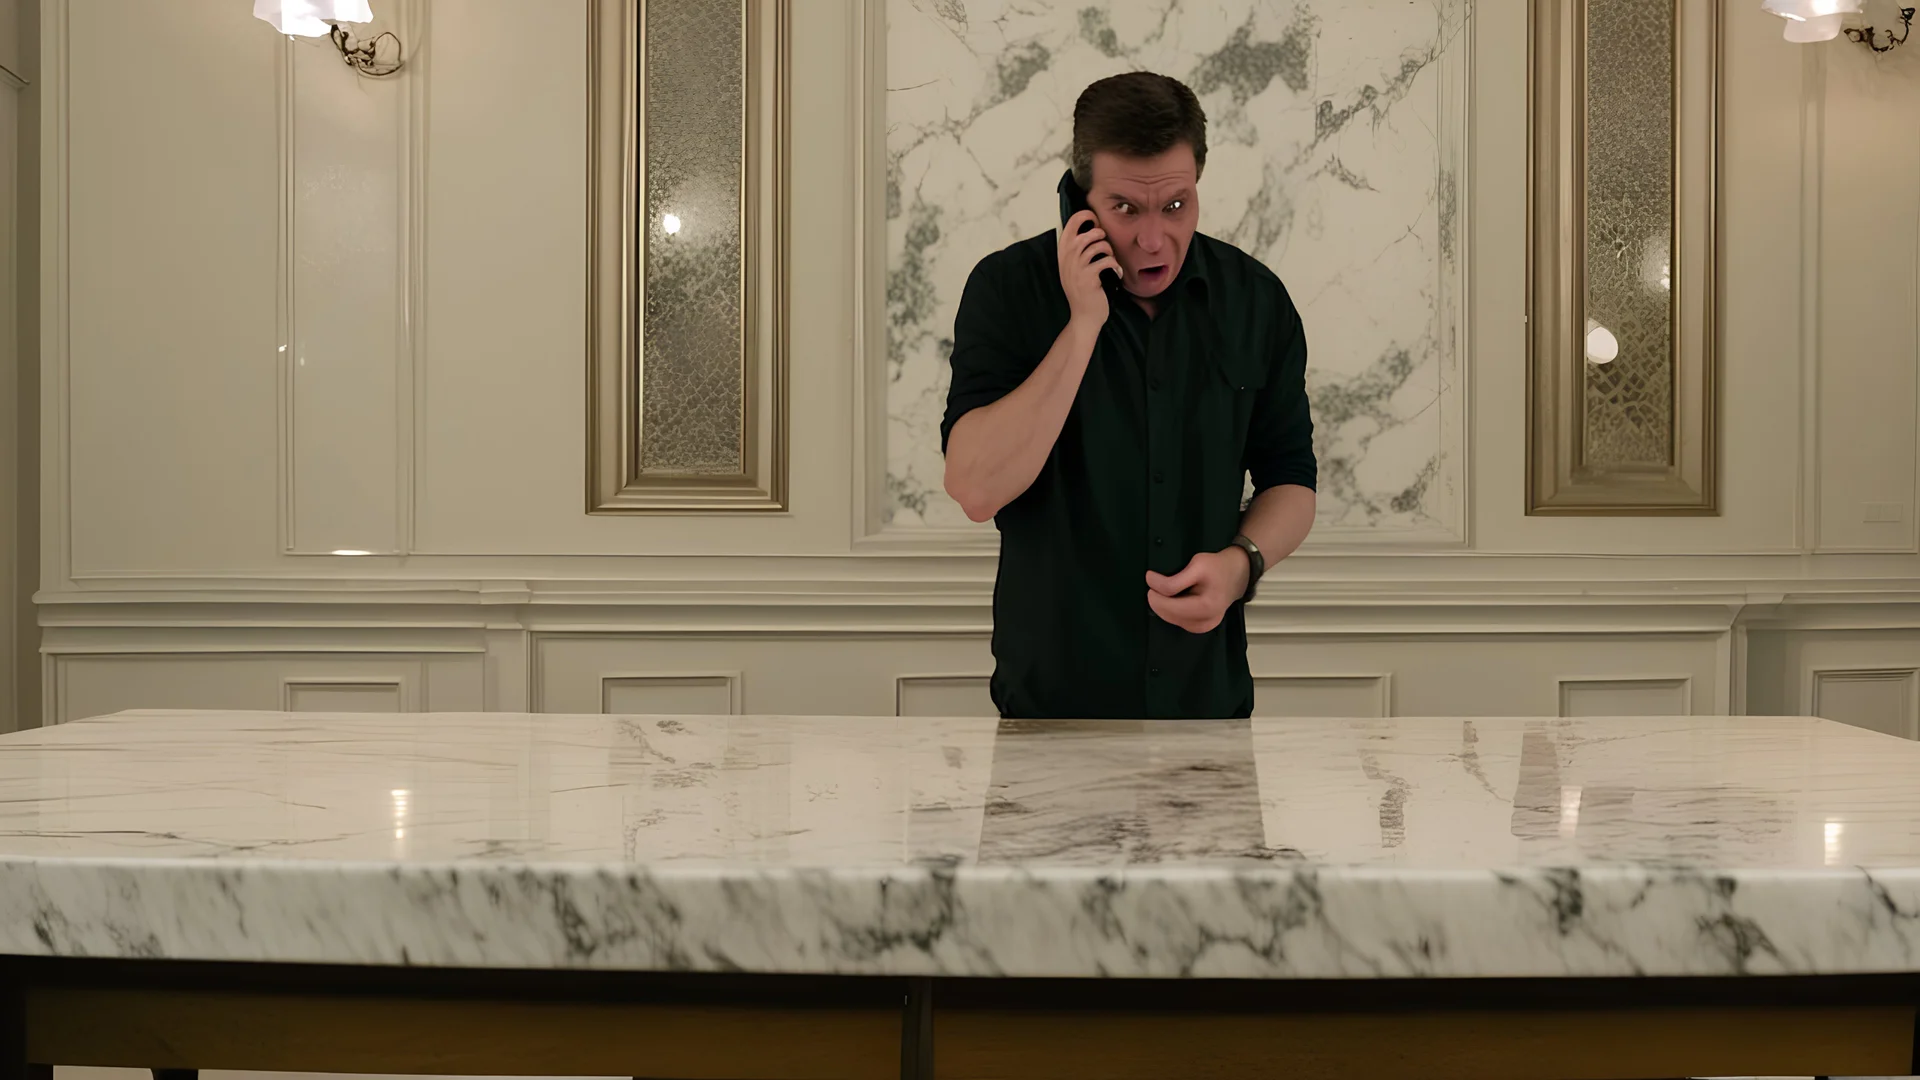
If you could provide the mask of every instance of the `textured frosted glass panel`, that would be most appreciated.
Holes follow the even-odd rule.
[[[743,170],[744,4],[739,0],[659,0],[645,5],[644,52],[644,309],[639,466],[642,474],[734,474],[742,472],[743,324],[741,188]]]
[[[1664,467],[1672,463],[1673,417],[1672,300],[1674,0],[1587,0],[1586,284],[1587,318],[1613,332],[1620,349],[1611,364],[1587,363],[1582,431],[1583,462],[1594,468]]]

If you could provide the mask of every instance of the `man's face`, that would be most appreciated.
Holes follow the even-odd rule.
[[[1110,241],[1123,272],[1123,287],[1136,297],[1151,298],[1163,292],[1179,273],[1197,225],[1197,169],[1191,146],[1183,142],[1152,158],[1130,157],[1102,150],[1093,155],[1089,204]]]

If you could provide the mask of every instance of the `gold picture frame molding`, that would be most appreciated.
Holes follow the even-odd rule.
[[[1672,463],[1664,469],[1600,469],[1584,463],[1585,243],[1586,0],[1531,0],[1529,11],[1527,273],[1527,357],[1526,508],[1529,515],[1708,516],[1719,514],[1717,445],[1719,186],[1721,143],[1723,0],[1674,0],[1674,88],[1672,271]]]
[[[743,0],[743,174],[741,178],[742,310],[740,469],[732,474],[642,474],[639,457],[646,364],[641,346],[644,312],[641,231],[646,177],[644,63],[638,28],[645,26],[647,0],[591,0],[588,41],[588,236],[586,508],[589,514],[785,511],[788,497],[789,227],[791,152],[791,0]]]

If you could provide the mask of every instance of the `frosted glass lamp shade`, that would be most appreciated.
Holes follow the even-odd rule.
[[[331,24],[343,22],[366,23],[373,21],[368,0],[254,0],[253,12],[256,17],[268,22],[279,32],[293,36],[325,37],[331,32]]]
[[[1797,43],[1812,43],[1831,40],[1839,36],[1842,28],[1842,15],[1820,15],[1803,21],[1788,21],[1784,31],[1784,36],[1787,41]]]
[[[1864,0],[1763,0],[1762,9],[1779,16],[1785,21],[1784,36],[1789,42],[1806,43],[1830,40],[1840,35],[1843,15],[1862,13]]]

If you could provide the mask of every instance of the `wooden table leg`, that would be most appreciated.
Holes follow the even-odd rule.
[[[934,1010],[933,997],[934,981],[928,977],[909,980],[902,1016],[900,1080],[935,1080],[933,1033]]]
[[[0,1080],[52,1080],[52,1066],[28,1064],[27,1060],[26,1039],[26,1013],[25,996],[19,984],[4,967],[0,967]]]

